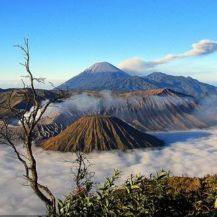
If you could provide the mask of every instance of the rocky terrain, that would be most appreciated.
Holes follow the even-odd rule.
[[[156,89],[152,90],[148,90],[125,92],[97,92],[89,91],[79,92],[74,92],[71,97],[60,104],[52,105],[48,111],[46,117],[43,118],[43,124],[49,124],[56,123],[62,125],[63,128],[85,115],[108,115],[117,117],[137,128],[144,131],[148,130],[153,131],[178,130],[183,130],[195,128],[205,128],[209,126],[209,122],[198,114],[201,108],[201,106],[195,98],[169,89]]]
[[[69,151],[76,151],[78,150],[86,152],[98,151],[102,151],[114,149],[126,150],[127,149],[139,148],[154,147],[163,145],[163,142],[155,137],[141,132],[137,130],[123,121],[115,117],[105,116],[87,116],[81,118],[69,126],[62,132],[58,135],[49,139],[41,144],[42,147],[47,150],[53,150],[66,152]]]
[[[10,106],[12,109],[16,109],[20,110],[25,109],[29,110],[32,106],[31,99],[31,93],[30,89],[26,90],[20,89],[8,89],[1,92],[0,90],[0,119],[4,117],[4,118],[8,117],[9,119],[13,119],[14,117],[9,108]],[[37,92],[38,96],[41,101],[46,100],[53,100],[56,96],[56,95],[55,91],[43,90],[38,89]],[[26,97],[27,95],[29,99],[29,102],[27,102]]]

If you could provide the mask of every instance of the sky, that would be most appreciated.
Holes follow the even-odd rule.
[[[131,73],[145,75],[154,71],[160,71],[174,75],[191,76],[204,82],[217,85],[217,30],[216,26],[217,16],[217,1],[209,0],[149,0],[144,1],[122,0],[51,0],[28,0],[0,0],[0,89],[19,85],[20,76],[25,75],[25,71],[18,63],[23,61],[22,53],[14,45],[23,43],[24,37],[29,39],[31,55],[31,67],[35,77],[46,77],[48,81],[58,84],[71,78],[96,62],[107,61]]]

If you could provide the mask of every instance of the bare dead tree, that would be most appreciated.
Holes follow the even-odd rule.
[[[40,182],[38,176],[37,165],[35,157],[33,153],[33,143],[35,130],[37,125],[46,111],[49,105],[59,99],[64,97],[64,93],[59,91],[55,98],[42,103],[42,101],[35,87],[35,82],[43,83],[45,79],[41,78],[35,78],[30,68],[30,55],[29,44],[28,39],[24,39],[24,46],[16,45],[23,53],[25,62],[20,64],[24,67],[27,74],[25,77],[29,82],[28,86],[23,80],[23,88],[19,90],[12,90],[8,97],[6,105],[2,106],[5,109],[9,110],[12,115],[16,117],[19,122],[21,126],[22,132],[23,147],[22,152],[18,150],[14,136],[9,126],[8,120],[6,118],[0,121],[0,138],[4,140],[7,144],[11,146],[15,153],[18,160],[23,164],[25,171],[24,176],[26,180],[28,185],[32,188],[36,195],[43,201],[47,208],[48,212],[54,216],[56,215],[56,200],[54,195],[48,187]],[[22,97],[25,104],[24,108],[17,108],[13,105],[12,100],[15,95]],[[28,109],[31,107],[31,110]]]

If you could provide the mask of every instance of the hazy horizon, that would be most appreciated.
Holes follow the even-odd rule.
[[[35,83],[36,88],[47,89],[53,89],[53,87],[50,83],[50,82],[55,86],[57,86],[72,78],[72,77],[68,77],[70,78],[66,78],[66,80],[52,80],[54,79],[49,80],[48,78],[45,79],[45,83]],[[1,89],[16,88],[21,88],[23,84],[20,77],[20,80],[1,80],[0,83],[0,87]],[[206,81],[198,80],[201,82],[209,84],[217,87],[217,81]],[[169,73],[161,71],[161,72],[170,75],[174,75],[171,73]],[[84,69],[79,73],[77,75],[81,73],[88,67],[87,67]],[[180,76],[189,77],[186,75],[178,75]],[[157,71],[152,71],[154,72],[147,73],[147,75],[152,73]],[[134,75],[140,76],[142,76],[143,75],[137,74]],[[195,79],[197,78],[190,76]],[[129,72],[128,72],[129,74],[131,73]],[[131,74],[133,75],[135,74]],[[75,76],[72,76],[75,77],[76,75]]]

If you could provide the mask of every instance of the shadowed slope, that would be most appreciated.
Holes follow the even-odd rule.
[[[217,94],[217,87],[204,83],[190,77],[178,76],[174,76],[159,72],[154,72],[144,77],[146,81],[158,87],[159,88],[169,88],[179,92],[194,96],[194,97],[199,98],[204,97],[208,95]]]
[[[14,117],[14,114],[10,111],[9,106],[9,104],[11,108],[20,109],[18,110],[26,109],[30,109],[32,106],[32,100],[31,102],[32,94],[31,89],[27,89],[27,90],[21,88],[19,89],[8,89],[1,92],[0,90],[0,119],[4,117],[4,118],[7,117],[11,119]],[[52,100],[56,98],[58,94],[53,91],[45,90],[41,89],[37,89],[36,91],[40,100],[42,101],[45,100]],[[29,106],[28,103],[25,99],[24,94],[25,92],[27,97],[28,96],[30,99]]]
[[[106,116],[87,116],[81,118],[68,127],[61,133],[57,136],[50,139],[42,143],[42,147],[47,150],[69,151],[73,151],[80,150],[86,152],[90,152],[94,150],[103,151],[103,150],[120,149],[122,150],[136,148],[153,147],[158,146],[163,144],[162,141],[150,135],[142,133],[118,118]]]
[[[58,88],[62,89],[81,90],[110,90],[127,91],[131,90],[150,89],[156,88],[156,86],[148,82],[143,78],[138,76],[132,76],[107,62],[100,62],[94,64],[88,68],[78,75],[72,78],[59,86]]]

